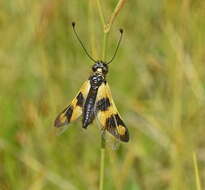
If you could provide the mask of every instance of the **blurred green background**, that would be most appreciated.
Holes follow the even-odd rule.
[[[117,106],[123,118],[129,129],[131,138],[129,144],[121,143],[117,149],[113,149],[111,143],[107,144],[105,168],[105,190],[132,190],[201,190],[196,180],[200,181],[202,190],[205,177],[205,91],[205,1],[199,0],[174,0],[170,1],[160,0],[133,0],[126,3],[115,21],[109,35],[107,53],[107,60],[113,55],[119,35],[118,29],[122,27],[125,31],[123,40],[116,59],[109,67],[110,71],[107,77]],[[103,30],[95,0],[84,1],[48,0],[39,1],[35,0],[2,0],[0,4],[0,131],[0,190],[54,190],[58,189],[75,190],[93,190],[98,189],[100,160],[100,132],[95,123],[86,130],[82,129],[80,120],[71,124],[68,130],[58,136],[52,125],[56,116],[74,97],[82,84],[88,77],[91,71],[91,62],[85,55],[75,37],[72,30],[71,21],[76,21],[77,29],[89,52],[97,59],[101,59]],[[101,1],[106,20],[108,20],[118,0]],[[196,163],[192,160],[196,153]]]

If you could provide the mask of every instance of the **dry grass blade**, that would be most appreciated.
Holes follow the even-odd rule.
[[[104,29],[106,34],[107,33],[110,31],[111,27],[114,22],[114,21],[119,13],[120,11],[123,7],[127,0],[120,0],[116,6],[116,7],[113,12],[111,16],[107,25],[106,25]]]

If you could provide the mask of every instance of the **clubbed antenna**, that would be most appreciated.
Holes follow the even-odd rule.
[[[75,22],[72,22],[72,24],[73,30],[77,38],[85,52],[88,57],[94,62],[96,62],[96,60],[95,60],[90,56],[82,42],[77,33],[75,29]]]
[[[119,40],[114,54],[110,61],[107,62],[107,64],[110,64],[114,59],[116,55],[121,42],[123,34],[123,29],[119,29],[120,33],[120,39]]]

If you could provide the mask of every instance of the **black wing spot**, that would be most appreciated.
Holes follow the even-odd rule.
[[[123,128],[127,129],[126,130],[124,135],[120,135],[120,140],[125,141],[123,142],[128,142],[129,140],[129,134],[128,130],[125,125],[121,118],[120,118],[118,114],[115,114],[115,116],[118,126],[120,125],[125,127]]]
[[[110,103],[109,98],[103,98],[98,101],[96,107],[97,105],[97,111],[100,110],[101,111],[105,111],[109,109],[107,108],[109,108],[111,104]]]
[[[72,116],[73,110],[73,106],[70,106],[66,112],[66,114],[65,114],[67,118],[67,119],[69,123]]]
[[[116,115],[115,113],[115,117],[118,125],[120,125],[125,126],[124,122],[122,120],[117,113]]]
[[[109,127],[114,127],[116,125],[115,122],[114,117],[112,114],[110,117],[106,119],[106,127],[111,128]]]
[[[55,127],[60,127],[70,122],[70,120],[72,116],[73,111],[73,107],[72,106],[68,106],[70,107],[65,108],[57,117],[54,124]],[[63,122],[61,121],[62,113],[63,115],[65,111],[65,115],[67,118],[67,120]]]
[[[115,115],[111,115],[110,117],[106,119],[106,125],[105,123],[106,129],[110,132],[112,132],[110,133],[117,137],[117,133],[115,129],[116,129],[116,122],[114,116]]]
[[[129,141],[129,133],[124,123],[121,119],[118,114],[114,114],[116,115],[111,115],[108,119],[107,117],[106,124],[106,129],[113,135],[122,141],[127,142]],[[126,130],[124,135],[119,135],[116,128],[117,126],[121,126],[120,125],[125,127],[125,131]]]
[[[83,107],[84,98],[82,93],[80,92],[76,98],[77,98],[77,104],[75,105],[82,107]]]

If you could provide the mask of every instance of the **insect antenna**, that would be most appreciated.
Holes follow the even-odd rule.
[[[118,30],[120,31],[120,39],[119,40],[114,54],[110,61],[107,62],[107,64],[110,64],[114,59],[116,55],[121,42],[123,34],[123,29]]]
[[[97,61],[93,59],[88,52],[82,42],[77,33],[75,29],[75,22],[72,22],[72,24],[73,30],[77,38],[85,52],[88,57],[94,62],[95,62]]]

